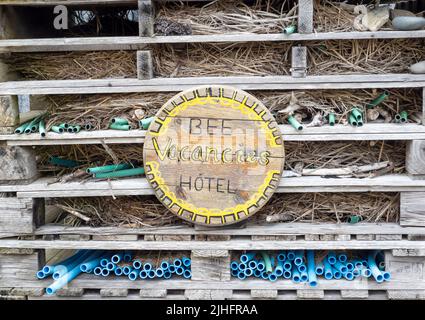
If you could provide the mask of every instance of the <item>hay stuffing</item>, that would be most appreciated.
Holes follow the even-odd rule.
[[[292,0],[278,1],[274,0],[260,1],[262,0],[251,1],[251,6],[240,0],[220,0],[200,5],[189,5],[181,3],[160,3],[156,9],[157,13],[155,25],[155,34],[160,35],[205,34],[238,33],[280,33],[286,27],[296,23],[298,4]],[[183,31],[181,27],[185,27]]]
[[[376,74],[399,73],[409,73],[408,68],[412,64],[425,60],[425,39],[394,39],[392,40],[358,40],[336,41],[309,42],[307,45],[308,49],[308,75],[355,74]]]
[[[308,193],[294,194],[275,194],[267,204],[257,213],[249,219],[249,223],[292,222],[326,223],[347,223],[352,215],[360,216],[362,222],[399,222],[399,194],[395,193]],[[49,205],[58,205],[65,210],[59,215],[54,223],[72,226],[88,225],[94,227],[105,227],[109,226],[133,228],[153,227],[182,225],[187,223],[172,213],[154,197],[117,197],[116,199],[104,197],[78,198],[60,198],[49,201]],[[87,222],[69,212],[75,211],[89,219]]]
[[[214,45],[196,44],[186,45],[181,48],[177,48],[170,45],[163,45],[155,47],[153,51],[153,55],[155,75],[159,77],[180,77],[213,76],[243,76],[290,75],[290,65],[291,45],[284,43],[251,43],[249,44],[220,44]]]
[[[353,22],[357,15],[351,12],[340,7],[339,3],[334,2],[325,0],[315,0],[314,7],[314,32],[344,32],[357,31],[354,27]]]

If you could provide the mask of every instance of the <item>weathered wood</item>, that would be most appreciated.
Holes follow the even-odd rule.
[[[0,146],[0,182],[15,180],[26,180],[28,181],[35,178],[38,173],[36,163],[35,156],[33,152],[30,148],[22,147],[4,147]]]
[[[138,236],[137,235],[133,235],[127,234],[129,235],[93,235],[92,238],[95,241],[136,241],[138,240]]]
[[[402,239],[402,235],[394,234],[389,235],[385,234],[378,234],[376,235],[375,236],[375,240],[379,241],[390,240],[400,240]]]
[[[154,76],[153,70],[152,53],[150,50],[145,50],[143,51],[137,51],[137,78],[141,80],[152,79]]]
[[[369,297],[369,293],[368,290],[341,290],[341,297],[345,299],[366,299]]]
[[[312,0],[299,0],[298,3],[298,32],[304,34],[308,34],[313,32],[313,5],[314,1]]]
[[[400,226],[418,226],[425,227],[425,192],[402,192],[400,195]]]
[[[357,234],[356,236],[356,240],[364,240],[368,241],[373,240],[375,239],[375,235],[371,234]]]
[[[292,77],[299,78],[303,78],[307,76],[307,47],[303,46],[293,46],[292,49],[291,61],[292,61],[291,69],[291,73]]]
[[[0,98],[0,127],[13,127],[18,125],[19,123],[19,114],[18,101],[17,96],[7,95],[1,95]]]
[[[10,254],[4,255],[0,254],[0,283],[2,287],[27,287],[36,288],[40,287],[40,284],[34,275],[38,269],[39,265],[39,258],[37,253],[32,254],[24,255],[16,255]]]
[[[410,257],[425,256],[425,249],[393,249],[392,252],[393,256],[404,257]]]
[[[191,256],[192,260],[191,265],[192,277],[192,281],[206,280],[229,281],[230,279],[230,256],[227,250],[193,250]]]
[[[388,31],[366,32],[342,32],[312,33],[306,34],[296,33],[288,35],[282,33],[266,34],[226,34],[204,35],[165,36],[143,37],[134,36],[112,37],[84,37],[66,38],[14,39],[0,40],[0,52],[24,52],[81,51],[118,50],[140,50],[145,48],[148,44],[193,43],[227,43],[250,42],[280,42],[334,40],[373,39],[425,38],[425,30],[417,30],[415,31]]]
[[[349,241],[351,239],[351,235],[347,234],[337,234],[339,235],[335,235],[335,240],[338,241]]]
[[[405,281],[418,282],[425,283],[425,257],[398,257],[394,256],[391,252],[385,252],[385,267],[386,271],[390,272],[391,276],[391,281]]]
[[[388,299],[393,300],[424,300],[425,298],[425,291],[423,290],[388,290],[387,295],[388,293]]]
[[[26,198],[0,198],[0,233],[7,234],[7,233],[16,234],[31,234],[35,229],[35,224],[33,220],[33,200]]]
[[[306,234],[305,236],[305,240],[308,241],[319,241],[321,240],[320,235],[314,234]]]
[[[40,297],[44,295],[44,289],[42,288],[13,288],[10,292],[11,295],[24,296]]]
[[[185,295],[186,299],[193,300],[219,300],[230,299],[232,296],[232,290],[198,290],[188,289],[185,291]]]
[[[421,175],[425,178],[425,140],[414,140],[407,143],[406,156],[406,171],[411,175]]]
[[[138,0],[138,4],[139,30],[139,36],[146,37],[150,37],[154,35],[154,8],[151,0]]]
[[[269,289],[253,289],[255,290],[251,290],[251,296],[252,298],[261,299],[273,299],[277,298],[278,294],[278,292],[277,290]]]
[[[297,290],[297,297],[300,299],[323,299],[324,297],[324,292],[323,290],[313,289],[306,289],[304,290]]]
[[[140,293],[140,297],[151,298],[165,298],[167,295],[167,290],[165,289],[141,289],[139,295]]]
[[[284,90],[295,89],[299,90],[314,89],[339,89],[384,88],[388,87],[395,88],[421,88],[425,86],[425,75],[417,74],[366,74],[362,75],[336,75],[308,76],[304,78],[294,78],[290,76],[250,76],[206,77],[162,78],[156,78],[148,80],[128,79],[102,79],[66,80],[20,81],[11,81],[0,84],[0,95],[30,94],[34,95],[57,94],[84,94],[107,93],[152,92],[177,92],[191,89],[196,86],[213,83],[217,85],[230,86],[245,90]]]
[[[91,237],[88,235],[70,234],[63,234],[65,235],[60,235],[59,238],[61,240],[70,240],[81,241],[85,241],[90,240]],[[101,239],[96,239],[99,240],[103,240]]]
[[[82,297],[84,293],[84,289],[80,288],[61,288],[56,291],[56,295],[58,296],[67,297]]]
[[[101,289],[100,292],[100,296],[103,297],[127,297],[128,293],[128,289],[124,288],[120,288],[122,289]]]
[[[276,190],[283,170],[284,156],[283,142],[279,128],[272,115],[260,101],[250,94],[232,87],[208,85],[194,88],[178,94],[168,101],[157,113],[147,132],[143,150],[143,161],[147,179],[154,190],[157,197],[169,210],[184,220],[201,225],[229,225],[247,219],[263,207]]]

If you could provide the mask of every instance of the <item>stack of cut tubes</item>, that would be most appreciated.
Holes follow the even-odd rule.
[[[138,279],[152,279],[156,278],[169,279],[175,275],[183,277],[187,279],[191,279],[191,259],[184,256],[170,260],[164,259],[157,265],[151,260],[143,260],[131,251],[114,251],[92,250],[79,250],[75,254],[64,260],[54,265],[46,265],[35,274],[38,279],[44,279],[50,276],[55,280],[50,286],[46,288],[46,293],[51,296],[58,290],[64,287],[82,273],[92,274],[96,276],[106,277],[111,276],[127,276],[129,280],[134,281]]]

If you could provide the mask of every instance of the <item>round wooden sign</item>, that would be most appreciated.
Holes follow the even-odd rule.
[[[202,86],[179,94],[170,99],[158,112],[147,131],[144,146],[144,164],[147,178],[159,200],[173,212],[185,220],[204,225],[225,225],[235,223],[252,215],[266,203],[278,186],[284,163],[284,153],[283,142],[280,130],[272,115],[259,100],[244,91],[230,87],[218,86]]]

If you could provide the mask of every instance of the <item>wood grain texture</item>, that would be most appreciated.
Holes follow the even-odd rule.
[[[300,289],[302,290],[297,290],[297,297],[300,299],[323,299],[324,297],[324,292],[323,290],[311,289],[306,289],[304,290]]]
[[[170,99],[157,113],[147,132],[143,150],[143,159],[147,179],[154,190],[157,197],[169,210],[183,219],[200,225],[230,225],[246,219],[257,212],[270,199],[277,187],[283,170],[284,156],[283,142],[279,128],[272,115],[260,101],[248,93],[231,87],[221,86],[201,86],[181,93]]]
[[[269,289],[254,289],[252,290],[251,291],[251,296],[252,298],[261,299],[273,299],[277,298],[278,294],[278,292],[277,290]]]
[[[35,273],[39,267],[39,262],[38,253],[23,255],[15,255],[11,254],[5,255],[0,254],[0,287],[24,287],[39,288],[40,284],[36,278]]]
[[[406,156],[406,170],[409,174],[414,175],[425,175],[425,140],[414,140],[407,143]]]
[[[142,80],[151,79],[154,77],[152,58],[152,52],[149,50],[145,50],[143,51],[137,51],[136,55],[137,57],[137,78]]]
[[[191,255],[192,261],[191,267],[192,275],[192,281],[209,280],[226,281],[230,281],[230,256],[227,250],[216,251],[210,250],[193,250]]]
[[[34,152],[30,148],[24,147],[4,147],[0,146],[0,182],[15,180],[30,180],[36,177],[38,173],[36,163]]]
[[[293,48],[292,46],[291,63],[291,73],[292,77],[297,78],[301,78],[306,77],[308,64],[307,63],[307,47],[303,46],[294,46]]]
[[[154,8],[153,4],[151,0],[138,0],[139,26],[139,36],[146,37],[150,37],[154,35]]]
[[[313,10],[314,0],[298,0],[298,32],[304,34],[312,33],[313,31]]]
[[[0,198],[0,233],[7,234],[7,233],[14,234],[30,234],[35,230],[35,225],[33,219],[33,200],[30,198]]]
[[[385,261],[386,271],[390,272],[391,276],[391,281],[410,281],[418,283],[425,283],[425,257],[399,257],[395,256],[390,252],[385,252]]]
[[[14,126],[19,124],[19,114],[18,101],[17,96],[5,95],[1,95],[0,98],[0,127],[7,127]]]
[[[414,226],[425,227],[425,192],[402,192],[400,195],[400,226]]]

